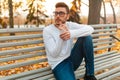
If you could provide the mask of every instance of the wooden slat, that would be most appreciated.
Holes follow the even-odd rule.
[[[97,46],[105,44],[111,44],[115,42],[116,41],[108,41],[104,42],[94,43],[93,46]]]
[[[50,80],[48,79],[53,78],[52,80],[54,80],[54,78],[53,76],[55,75],[51,74],[50,75],[46,75],[46,76],[34,79],[31,80]]]
[[[32,74],[35,74],[41,72],[49,71],[50,69],[50,67],[44,67],[46,68],[42,68],[34,70],[24,72],[17,74],[9,76],[8,76],[1,78],[0,79],[3,80],[10,80],[8,79],[12,80],[23,77],[23,76],[27,76],[28,74],[28,76]]]
[[[94,48],[94,51],[100,50],[113,47],[114,45],[115,47],[115,44],[111,44],[113,45],[104,46],[96,48]]]
[[[99,78],[101,80],[101,79],[106,77],[112,75],[117,72],[120,72],[120,65],[119,67],[113,68],[113,69],[103,73],[96,76],[98,80]]]
[[[107,32],[116,31],[116,28],[112,29],[98,29],[94,31],[94,33],[99,32]]]
[[[108,27],[113,27],[117,28],[117,26],[120,26],[120,24],[98,24],[96,25],[95,23],[94,25],[90,25],[95,28]]]
[[[24,32],[38,32],[43,30],[43,28],[21,28],[17,29],[13,28],[8,28],[4,29],[0,29],[0,34],[7,33],[11,33]]]
[[[0,48],[10,47],[15,46],[20,46],[27,45],[36,44],[43,43],[43,40],[29,40],[25,41],[15,42],[3,43],[0,44]]]
[[[23,35],[11,36],[6,36],[0,37],[0,41],[15,40],[27,39],[36,38],[42,38],[42,34],[29,34],[27,35]]]
[[[112,33],[108,33],[98,34],[93,34],[92,37],[96,37],[103,36],[115,35],[117,33],[115,32],[110,32]]]
[[[107,54],[107,56],[103,56],[99,58],[100,57],[96,58],[95,57],[95,62],[102,60],[101,61],[104,59],[107,59],[108,57],[108,59],[115,56],[120,56],[118,55],[120,54],[114,53],[110,54]],[[115,58],[116,58],[117,57],[115,57]]]
[[[29,65],[38,63],[43,62],[48,60],[45,58],[43,58],[38,60],[34,60],[23,62],[19,63],[11,64],[4,66],[0,66],[0,70],[6,70],[18,67]]]
[[[22,52],[29,52],[41,50],[45,50],[45,47],[43,46],[39,46],[41,47],[37,46],[35,47],[25,48],[21,49],[9,50],[4,51],[0,51],[0,56],[8,55],[21,53]]]
[[[33,79],[37,77],[40,77],[52,74],[52,71],[50,70],[48,71],[42,72],[34,74],[32,74],[28,76],[26,76],[15,80],[28,80]],[[41,79],[40,78],[40,80],[41,80]]]
[[[117,72],[113,74],[102,79],[103,80],[110,80],[115,78],[116,77],[120,76],[120,71],[118,72]]]
[[[107,56],[112,54],[117,53],[117,50],[113,50],[115,51],[105,52],[103,53],[105,54],[96,54],[95,57],[96,58]]]
[[[34,57],[44,55],[46,53],[44,52],[40,52],[38,53],[30,54],[26,54],[22,55],[24,54],[17,56],[13,56],[4,58],[0,58],[0,62],[5,62],[13,60],[17,60],[21,59]]]
[[[109,64],[113,63],[108,61],[119,61],[120,55],[115,56],[115,55],[111,58],[106,58],[103,60],[101,59],[100,61],[96,61],[95,66],[96,64],[98,68],[100,68],[99,71],[101,69],[102,71],[102,69],[99,67],[104,66],[107,64]],[[120,63],[120,61],[119,63],[118,66]],[[102,65],[97,65],[100,64]],[[116,52],[116,54],[117,54],[117,53]],[[114,65],[113,64],[113,66],[114,66]]]
[[[93,39],[93,43],[96,42],[103,41],[107,41],[112,40],[112,37],[107,37],[103,38],[99,38],[95,39],[97,38]]]

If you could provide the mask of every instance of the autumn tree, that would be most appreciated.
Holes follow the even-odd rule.
[[[100,16],[101,6],[102,0],[89,0],[89,11],[88,20],[88,24],[99,24],[100,20]]]
[[[112,8],[113,16],[113,23],[117,23],[116,19],[117,21],[116,16],[114,6],[117,6],[119,2],[118,0],[114,0],[114,1],[112,0],[103,0],[103,4],[104,12],[104,16],[101,16],[102,19],[105,25],[107,23],[107,19],[106,14],[107,16],[106,11],[106,3],[109,3],[110,5],[111,10]],[[112,5],[115,4],[116,4],[117,5]],[[114,2],[115,1],[116,1],[116,3]]]
[[[100,20],[100,16],[101,6],[102,0],[89,0],[89,7],[88,5],[89,9],[89,13],[88,20],[88,24],[99,24]],[[75,22],[80,23],[80,17],[78,13],[78,10],[80,10],[81,2],[81,0],[75,0],[72,2],[72,6],[70,10],[70,19],[68,20]]]
[[[27,24],[28,24],[28,23],[33,21],[34,19],[34,25],[35,23],[38,27],[39,24],[41,24],[45,23],[45,19],[44,21],[43,17],[48,17],[44,12],[46,11],[42,9],[44,8],[43,7],[42,2],[46,2],[43,0],[32,0],[28,1],[28,9],[24,10],[25,11],[27,11],[28,10],[29,12],[26,18],[28,20],[24,23]]]
[[[104,11],[104,16],[100,16],[100,17],[103,21],[104,25],[105,24],[107,23],[106,14],[106,10],[105,1],[102,0],[103,7]]]
[[[81,23],[80,20],[79,11],[80,13],[81,0],[73,0],[72,3],[72,7],[70,9],[70,16],[68,21],[77,22],[77,23]]]

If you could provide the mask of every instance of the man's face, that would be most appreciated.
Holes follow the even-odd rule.
[[[55,25],[58,25],[63,24],[69,19],[69,15],[64,7],[59,7],[57,8],[56,8],[54,13]]]

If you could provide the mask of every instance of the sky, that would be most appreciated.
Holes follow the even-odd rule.
[[[46,0],[45,7],[47,11],[48,16],[49,15],[52,15],[52,13],[54,10],[55,4],[58,2],[65,2],[69,7],[69,8],[73,5],[70,3],[74,0]],[[87,7],[88,3],[89,5],[88,0],[81,0],[83,3],[81,5],[81,15],[86,16],[88,16],[88,10],[89,12],[88,5]],[[106,13],[108,14],[112,14],[112,12],[113,14],[112,9],[109,3],[107,4],[106,5]],[[116,7],[115,9],[116,13],[118,13],[119,7]],[[103,14],[104,11],[102,7],[101,13]],[[84,2],[85,4],[83,4]],[[86,3],[87,5],[85,5]]]

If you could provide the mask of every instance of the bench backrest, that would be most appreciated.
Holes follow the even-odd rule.
[[[20,29],[0,29],[0,77],[2,77],[1,79],[12,79],[20,77],[27,75],[33,74],[39,72],[43,72],[48,70],[48,72],[46,73],[41,74],[41,76],[46,74],[50,74],[51,73],[49,65],[48,65],[46,56],[45,51],[42,35],[42,28],[22,28]],[[116,33],[116,24],[105,24],[107,25],[102,24],[100,25],[91,25],[95,28],[95,32],[92,34],[93,38],[94,47],[94,51],[97,55],[97,53],[101,53],[110,51],[114,53],[117,50],[113,51],[112,48],[114,45],[115,47],[115,40],[109,35],[115,35]],[[10,33],[15,33],[15,35],[10,36]],[[5,77],[3,76],[8,76],[6,77],[4,78]],[[52,45],[51,46],[52,48]]]

